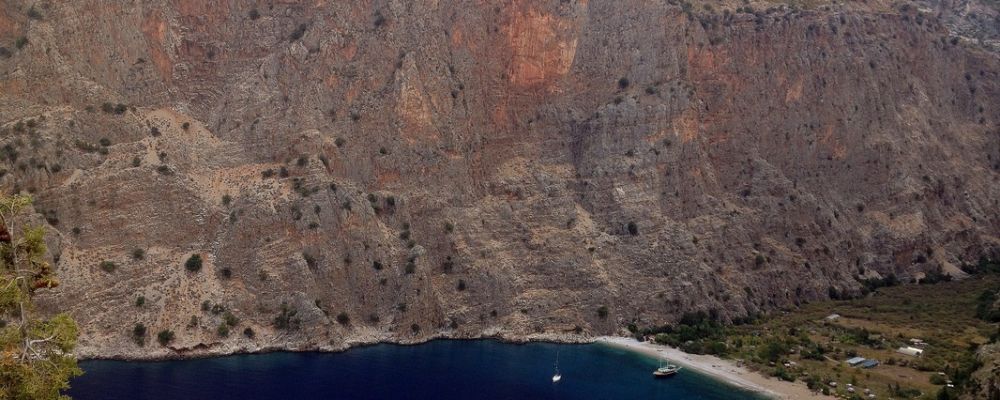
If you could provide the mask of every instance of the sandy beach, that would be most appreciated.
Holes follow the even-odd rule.
[[[836,397],[813,393],[801,382],[789,382],[767,377],[742,367],[737,366],[735,362],[719,358],[714,356],[689,354],[668,346],[638,341],[632,338],[606,336],[598,338],[595,342],[626,349],[644,354],[653,357],[662,358],[677,365],[704,373],[725,381],[735,386],[761,393],[774,398],[794,400],[803,399],[834,399]]]

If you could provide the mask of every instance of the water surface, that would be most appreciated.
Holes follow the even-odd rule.
[[[163,362],[88,361],[80,363],[86,374],[74,380],[69,394],[75,399],[148,399],[157,400],[196,399],[443,399],[615,399],[738,400],[761,399],[759,395],[740,390],[690,370],[684,370],[678,376],[661,380],[653,379],[651,373],[657,366],[656,360],[619,349],[598,344],[564,345],[543,343],[511,344],[488,340],[439,340],[416,346],[404,346],[384,344],[353,349],[340,353],[275,353]],[[557,384],[551,383],[557,351],[563,380]]]

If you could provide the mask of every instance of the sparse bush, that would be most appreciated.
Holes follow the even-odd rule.
[[[260,18],[260,14],[258,10],[255,8],[253,9],[252,9],[248,12],[248,16],[250,20],[256,20]]]
[[[185,267],[187,271],[192,272],[197,272],[201,270],[203,263],[202,257],[198,254],[192,254],[189,258],[185,263]]]
[[[183,122],[181,128],[186,131],[189,130],[190,126],[190,123],[188,122]]]
[[[276,316],[273,322],[276,328],[284,330],[295,330],[299,329],[301,321],[297,316],[297,310],[291,309],[286,303],[282,303],[281,310],[278,316]]]
[[[135,302],[135,306],[137,307],[141,307],[144,306],[146,300],[144,296],[140,295],[141,296],[138,296]]]
[[[451,233],[454,231],[455,227],[453,223],[448,221],[447,220],[444,224],[444,229],[446,233]]]
[[[349,325],[350,323],[350,318],[346,312],[340,312],[336,317],[337,322],[342,325]]]
[[[460,279],[457,284],[457,285],[456,289],[459,291],[463,291],[467,289],[466,283],[464,280]]]
[[[252,339],[255,337],[255,333],[253,329],[250,327],[246,327],[243,331],[243,335],[247,337],[248,338]]]
[[[28,19],[29,18],[35,20],[42,20],[43,18],[42,14],[33,6],[31,6],[27,12]]]
[[[312,269],[316,268],[317,264],[317,260],[314,256],[307,252],[302,252],[302,256],[306,263],[308,267]]]
[[[609,311],[608,307],[606,306],[600,306],[597,310],[597,314],[601,319],[605,319],[608,317]]]
[[[139,248],[135,248],[134,250],[133,248],[131,255],[134,260],[143,260],[145,257],[145,252],[143,249]]]
[[[230,205],[232,201],[232,197],[229,195],[227,194],[222,196],[222,203],[224,206],[228,206]]]
[[[24,48],[29,42],[29,40],[24,36],[19,36],[15,41],[15,47],[19,50]]]
[[[335,139],[335,145],[338,147],[343,147],[343,146],[346,142],[346,140],[342,138],[339,137]]]
[[[302,38],[308,28],[307,24],[302,23],[304,24],[297,25],[299,26],[290,34],[290,41],[294,42]]]
[[[137,156],[133,158],[131,163],[132,167],[137,167],[141,166],[141,158]]]
[[[636,223],[634,221],[630,221],[627,225],[627,230],[629,234],[633,236],[637,236],[639,233],[638,227]]]
[[[757,254],[754,259],[754,262],[755,266],[759,268],[759,267],[763,266],[766,262],[766,258],[765,256],[761,254]]]
[[[229,327],[228,325],[224,323],[220,323],[217,328],[216,331],[217,335],[221,337],[228,337],[229,333]]]
[[[107,147],[111,145],[112,144],[111,140],[105,137],[100,139],[99,140],[99,144],[104,147]]]
[[[175,335],[173,331],[169,330],[162,330],[157,334],[157,339],[161,346],[166,346],[170,343],[175,339]]]
[[[111,273],[115,271],[117,267],[115,263],[111,261],[104,261],[100,263],[100,268],[104,271],[108,273]]]
[[[140,346],[144,346],[145,342],[145,337],[147,330],[144,324],[140,323],[136,323],[132,331],[132,338],[135,343]]]
[[[623,90],[628,88],[630,84],[630,82],[628,78],[627,77],[623,77],[618,80],[618,87]]]

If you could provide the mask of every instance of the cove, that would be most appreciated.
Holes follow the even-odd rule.
[[[650,373],[657,367],[657,361],[628,351],[599,344],[576,345],[543,343],[512,344],[491,340],[436,340],[424,344],[408,346],[383,344],[361,347],[338,353],[299,353],[283,352],[176,361],[136,362],[96,360],[80,362],[86,374],[74,380],[68,394],[78,400],[101,399],[212,399],[614,399],[634,398],[688,400],[737,400],[764,399],[761,395],[745,391],[689,370],[667,379],[655,380]],[[551,382],[557,353],[562,381],[556,384]]]

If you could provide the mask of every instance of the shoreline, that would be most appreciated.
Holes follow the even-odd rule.
[[[595,338],[594,343],[601,344],[626,350],[654,358],[659,358],[723,381],[733,386],[746,390],[759,393],[774,399],[789,400],[813,398],[818,399],[836,399],[836,397],[824,395],[812,392],[801,382],[789,382],[771,378],[737,365],[735,362],[708,355],[702,355],[690,354],[668,346],[638,341],[628,337],[602,336]]]
[[[78,362],[91,361],[157,362],[162,361],[177,361],[224,357],[242,355],[265,354],[279,352],[302,353],[340,353],[353,349],[384,344],[400,346],[416,346],[438,340],[472,341],[479,340],[490,340],[513,344],[546,343],[570,345],[595,343],[600,337],[566,334],[512,335],[501,332],[473,336],[454,336],[443,334],[432,335],[416,339],[406,340],[390,337],[372,338],[346,341],[337,346],[320,346],[308,344],[299,346],[272,344],[256,347],[203,346],[192,349],[167,347],[172,351],[141,354],[101,354],[89,351],[77,356]]]
[[[380,338],[373,340],[349,340],[338,346],[292,346],[270,345],[253,348],[204,348],[194,351],[176,351],[165,354],[138,356],[124,354],[79,357],[79,361],[107,361],[144,362],[174,361],[281,352],[306,353],[339,353],[353,349],[382,344],[405,346],[419,345],[438,340],[458,340],[462,341],[493,340],[505,343],[522,344],[536,342],[558,344],[598,344],[618,348],[652,358],[660,358],[718,380],[740,389],[758,393],[773,399],[783,400],[812,399],[831,400],[837,398],[811,392],[801,381],[789,382],[771,378],[738,365],[732,361],[709,355],[690,354],[669,346],[637,341],[631,337],[609,336],[553,335],[549,334],[521,336],[494,332],[486,335],[456,337],[448,335],[433,335],[414,340],[395,340],[391,338]]]

